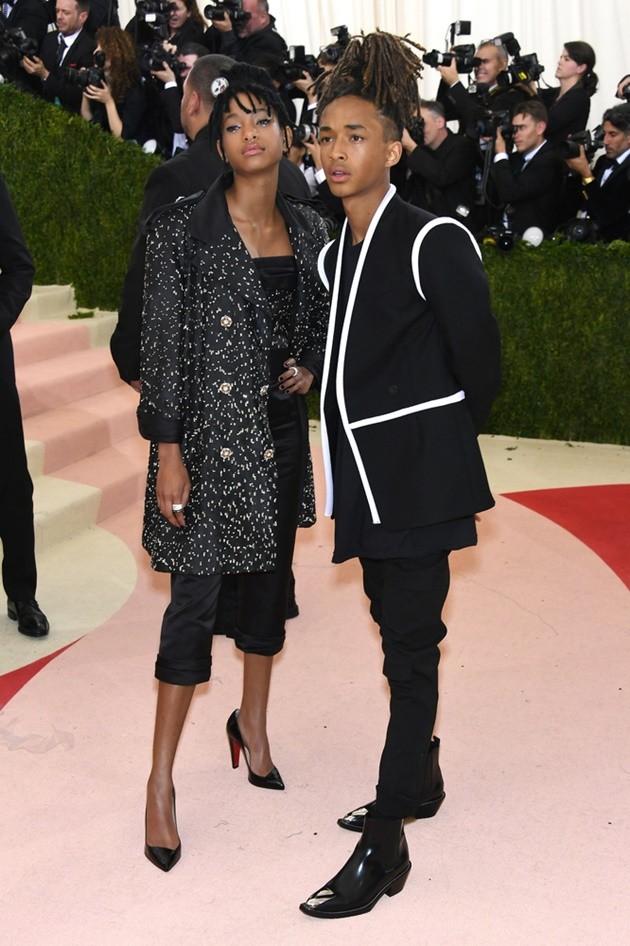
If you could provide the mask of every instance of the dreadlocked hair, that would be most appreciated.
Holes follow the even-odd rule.
[[[380,114],[391,122],[399,139],[404,129],[419,112],[420,104],[418,81],[423,69],[423,63],[413,50],[424,51],[424,47],[405,36],[401,37],[378,30],[376,32],[353,37],[333,71],[321,77],[318,110],[320,117],[326,107],[339,97],[352,95],[373,103]]]
[[[286,107],[274,87],[268,72],[261,68],[245,63],[238,63],[230,69],[220,74],[228,84],[216,97],[210,121],[210,139],[213,146],[222,139],[222,126],[223,116],[229,113],[231,104],[235,102],[239,109],[245,113],[254,112],[257,107],[255,100],[264,105],[269,116],[274,113],[282,130],[288,128],[291,123]]]

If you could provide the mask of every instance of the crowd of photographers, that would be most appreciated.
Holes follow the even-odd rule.
[[[476,235],[508,248],[517,236],[535,244],[559,231],[572,240],[630,240],[630,76],[624,77],[610,95],[622,101],[606,110],[600,123],[590,113],[590,100],[597,87],[594,49],[584,41],[567,42],[561,51],[552,87],[542,80],[544,70],[535,53],[523,54],[513,33],[505,33],[477,44],[455,42],[471,33],[470,22],[459,21],[449,26],[446,53],[433,49],[423,56],[426,65],[439,71],[441,80],[435,101],[425,101],[414,125],[403,132],[404,157],[391,176],[400,193],[413,204],[458,219]],[[312,56],[299,46],[289,49],[277,30],[266,0],[226,0],[206,4],[202,14],[195,0],[136,0],[136,14],[122,30],[114,0],[16,0],[3,3],[0,24],[0,74],[21,88],[79,114],[117,136],[132,140],[168,159],[191,144],[180,115],[185,79],[194,61],[211,53],[265,67],[280,91],[295,123],[290,159],[302,170],[310,195],[333,216],[340,210],[325,184],[317,141],[317,96],[327,71],[334,67],[350,38],[346,26],[333,28],[331,43]],[[598,126],[588,132],[589,119]]]

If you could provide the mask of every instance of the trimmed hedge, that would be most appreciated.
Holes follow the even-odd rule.
[[[630,443],[629,324],[630,276],[630,244],[585,245],[548,242],[535,249],[519,243],[507,254],[491,246],[483,247],[494,307],[502,331],[504,383],[486,430],[506,435],[610,443]],[[145,155],[137,145],[121,141],[76,117],[8,86],[0,86],[0,167],[15,203],[37,266],[37,283],[74,284],[79,306],[117,309],[146,178],[159,159]],[[318,416],[318,395],[309,398],[309,414]]]
[[[135,235],[145,181],[151,170],[160,162],[158,158],[144,154],[138,145],[118,139],[79,117],[7,85],[0,87],[0,167],[19,215],[36,267],[36,283],[41,284],[74,284],[78,306],[117,309],[132,242]]]

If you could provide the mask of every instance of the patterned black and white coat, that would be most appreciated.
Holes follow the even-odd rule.
[[[142,542],[157,570],[195,574],[231,573],[272,570],[275,563],[276,473],[273,442],[268,421],[268,357],[273,323],[255,266],[228,214],[223,180],[217,181],[205,195],[197,195],[156,212],[148,223],[142,344],[141,393],[138,415],[140,434],[151,441]],[[317,255],[328,238],[324,223],[312,208],[277,196],[278,206],[285,221],[297,264],[298,280],[292,355],[320,380],[325,343],[328,297],[317,276]],[[173,528],[160,513],[156,501],[157,443],[178,442],[192,482],[184,529]],[[300,526],[314,523],[314,490],[307,434],[306,410],[303,404],[304,479]]]

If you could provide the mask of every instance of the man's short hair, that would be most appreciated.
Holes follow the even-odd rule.
[[[478,51],[486,47],[492,47],[496,49],[498,53],[499,59],[507,64],[509,57],[508,51],[504,45],[495,43],[493,39],[487,39],[482,41],[478,44],[477,51]]]
[[[177,53],[178,56],[182,56],[195,55],[199,58],[208,55],[208,51],[206,47],[199,43],[195,42],[186,42],[178,48]]]
[[[531,116],[536,123],[542,122],[548,125],[548,112],[542,102],[536,99],[531,99],[518,104],[514,108],[512,114],[513,119],[518,115]]]
[[[89,14],[90,10],[90,0],[75,0],[78,13],[85,13]]]
[[[201,57],[194,62],[186,79],[186,84],[199,94],[202,105],[211,112],[216,98],[211,89],[212,84],[217,77],[224,74],[234,66],[235,61],[229,57],[219,54],[208,54]]]
[[[421,103],[421,108],[429,111],[436,117],[445,118],[445,109],[443,103],[433,100],[423,100]]]
[[[603,121],[607,121],[620,131],[627,132],[630,130],[630,101],[613,107],[605,111],[603,117]]]

